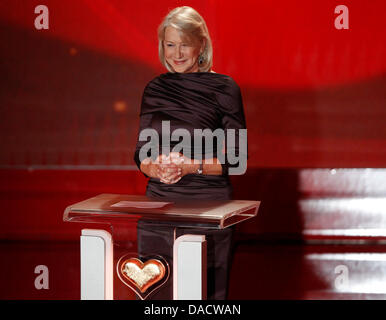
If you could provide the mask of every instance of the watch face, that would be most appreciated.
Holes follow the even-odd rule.
[[[203,174],[203,163],[201,162],[198,169],[197,170],[197,174]]]

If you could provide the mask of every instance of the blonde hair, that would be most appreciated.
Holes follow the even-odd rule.
[[[207,72],[211,70],[213,63],[213,50],[212,43],[205,21],[199,13],[193,8],[186,6],[178,7],[170,11],[159,26],[158,29],[159,51],[159,58],[163,66],[165,66],[169,72],[175,72],[165,59],[164,50],[165,30],[169,26],[178,30],[182,38],[186,39],[190,42],[203,44],[204,39],[206,40],[204,49],[201,55],[203,62],[198,66],[199,72]]]

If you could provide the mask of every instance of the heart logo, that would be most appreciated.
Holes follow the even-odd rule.
[[[149,260],[144,263],[140,260],[136,258],[131,258],[124,261],[121,266],[121,271],[124,276],[143,293],[150,287],[161,280],[165,274],[165,268],[163,264],[158,260],[153,259]]]
[[[122,257],[117,264],[117,269],[118,275],[122,282],[136,293],[141,299],[145,299],[153,292],[164,284],[167,280],[169,275],[167,262],[162,262],[162,258],[158,256],[155,259],[154,257],[144,262],[141,259],[134,257],[131,253]]]

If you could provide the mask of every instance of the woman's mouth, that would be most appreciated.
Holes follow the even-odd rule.
[[[175,61],[174,59],[174,63],[177,65],[180,65],[184,63],[185,61],[186,60],[182,61]]]

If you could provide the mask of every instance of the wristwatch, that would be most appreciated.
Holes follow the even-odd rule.
[[[202,160],[199,165],[199,167],[196,172],[196,174],[202,175],[203,173],[203,165]]]

